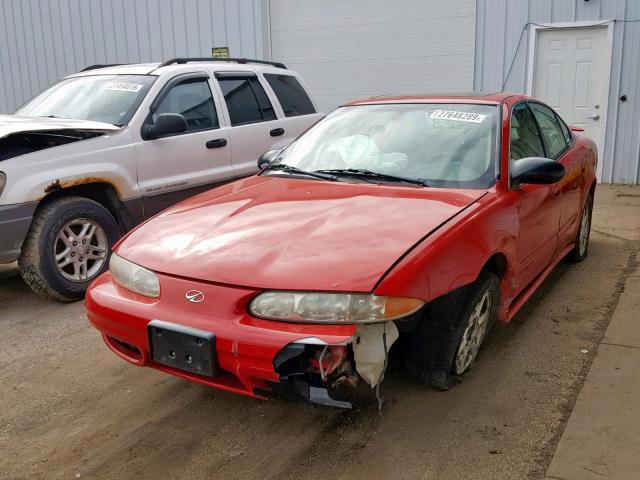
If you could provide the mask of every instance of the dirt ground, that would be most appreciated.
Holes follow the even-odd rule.
[[[398,367],[388,374],[382,389],[386,402],[381,415],[374,406],[351,411],[318,408],[301,401],[260,401],[221,392],[148,369],[133,367],[109,352],[85,317],[82,303],[56,304],[37,298],[24,285],[13,267],[0,268],[0,479],[124,479],[128,478],[179,479],[432,479],[542,479],[603,332],[608,323],[640,246],[640,188],[600,186],[597,193],[589,258],[579,265],[560,264],[512,323],[494,327],[473,371],[460,386],[446,393],[431,391],[407,378]]]

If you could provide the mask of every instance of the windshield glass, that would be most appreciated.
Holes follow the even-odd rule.
[[[156,78],[155,76],[137,75],[97,75],[70,78],[61,81],[41,93],[15,112],[16,115],[86,120],[122,125],[127,124]]]
[[[427,185],[434,186],[468,188],[488,188],[496,182],[496,142],[497,106],[468,104],[391,104],[342,107],[334,111],[293,143],[274,161],[274,165],[281,163],[307,171],[357,169],[383,174],[423,180]]]

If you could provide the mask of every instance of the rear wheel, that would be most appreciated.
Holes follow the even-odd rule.
[[[51,202],[39,210],[34,219],[19,260],[20,271],[24,280],[35,293],[59,301],[70,301],[80,299],[91,281],[107,269],[110,249],[120,235],[118,224],[108,210],[95,201],[79,197],[65,197]]]
[[[425,310],[425,315],[418,327],[413,333],[405,350],[405,365],[408,371],[422,381],[439,390],[446,390],[461,381],[461,376],[471,368],[491,326],[497,317],[499,298],[499,278],[491,272],[482,272],[474,283],[459,289],[431,302]]]
[[[585,259],[588,254],[588,247],[590,235],[593,201],[593,195],[590,195],[585,203],[580,219],[580,222],[574,246],[567,256],[567,260],[571,262],[579,262]]]

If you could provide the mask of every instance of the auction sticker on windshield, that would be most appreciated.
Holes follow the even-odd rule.
[[[120,91],[125,91],[135,93],[139,92],[142,89],[143,85],[135,83],[125,82],[112,82],[107,89],[111,90]]]
[[[435,119],[450,120],[477,123],[481,123],[487,115],[485,115],[467,112],[452,111],[444,110],[436,110],[431,113],[430,118]]]

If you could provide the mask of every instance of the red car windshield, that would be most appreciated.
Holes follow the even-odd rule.
[[[392,104],[347,106],[337,109],[284,150],[275,162],[310,172],[332,170],[358,170],[399,177],[423,180],[427,185],[456,188],[488,188],[496,182],[497,120],[498,109],[496,105],[423,103],[419,104]]]

